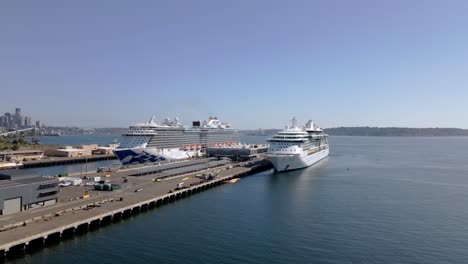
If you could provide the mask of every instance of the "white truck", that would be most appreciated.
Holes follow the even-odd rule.
[[[177,190],[179,190],[183,188],[184,186],[184,182],[181,182],[177,184],[176,189]]]

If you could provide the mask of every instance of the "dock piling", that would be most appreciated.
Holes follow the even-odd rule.
[[[70,228],[63,230],[61,237],[63,239],[69,239],[74,237],[75,233],[75,228]]]
[[[36,251],[44,247],[45,245],[45,239],[42,237],[35,239],[30,241],[26,246],[26,252],[29,253]]]
[[[49,245],[58,244],[60,242],[61,236],[60,232],[57,232],[55,233],[50,234],[45,238],[44,243],[45,241],[45,245]]]

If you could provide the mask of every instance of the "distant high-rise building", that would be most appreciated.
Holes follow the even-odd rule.
[[[7,121],[7,117],[5,116],[0,116],[0,127],[5,128],[6,128]]]
[[[14,118],[16,127],[18,127],[18,128],[23,126],[23,119],[21,114],[21,110],[20,108],[16,108]]]
[[[6,129],[10,129],[13,128],[14,119],[12,115],[10,114],[12,113],[5,113],[6,120],[5,127]]]
[[[35,122],[35,124],[36,128],[40,128],[40,124],[41,125],[39,120]]]
[[[32,121],[32,117],[29,116],[23,117],[21,113],[21,108],[16,108],[14,114],[7,112],[5,112],[3,116],[0,116],[0,128],[2,128],[5,130],[9,130],[16,129],[24,127],[29,127],[34,126],[34,123]],[[37,120],[36,125],[38,127],[42,125],[43,126],[44,125],[39,122]]]
[[[30,117],[25,117],[24,120],[24,125],[25,127],[29,127],[32,126],[32,118]]]
[[[22,117],[23,116],[17,116],[16,115],[14,124],[15,128],[19,128],[23,126],[24,125],[24,121]]]

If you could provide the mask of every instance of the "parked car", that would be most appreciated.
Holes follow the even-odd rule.
[[[66,187],[72,185],[72,183],[70,182],[62,182],[58,184],[60,187]]]

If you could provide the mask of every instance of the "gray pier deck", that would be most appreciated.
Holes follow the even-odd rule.
[[[23,164],[22,168],[29,168],[44,167],[61,165],[82,163],[98,161],[105,160],[112,160],[118,158],[114,155],[91,155],[93,156],[73,157],[53,157],[39,160],[35,160],[25,161],[21,163]]]
[[[142,191],[134,192],[137,186],[86,199],[62,203],[35,211],[23,212],[13,215],[0,217],[0,262],[6,257],[11,258],[22,256],[26,253],[41,248],[45,245],[56,243],[65,238],[71,238],[78,233],[83,233],[95,228],[115,222],[119,220],[162,205],[197,193],[222,184],[227,180],[238,177],[242,177],[272,168],[266,161],[259,161],[242,164],[243,166],[223,167],[215,179],[208,181],[185,175],[163,179],[159,182],[143,183]],[[187,187],[180,190],[173,191],[174,187],[180,182],[182,177]]]

